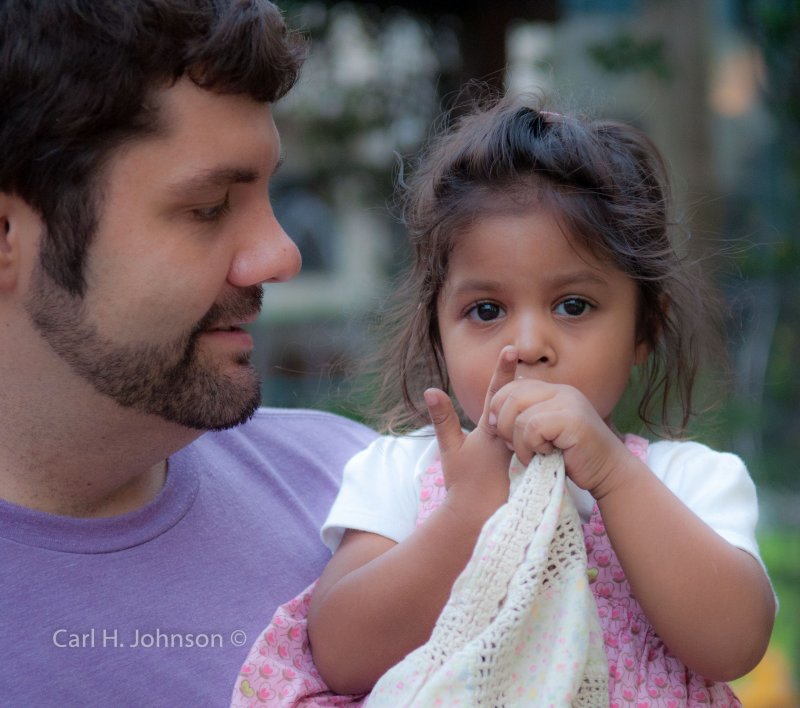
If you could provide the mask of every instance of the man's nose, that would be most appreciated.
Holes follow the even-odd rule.
[[[244,287],[267,282],[282,282],[290,280],[301,270],[301,256],[299,250],[294,242],[283,229],[270,209],[260,220],[259,225],[244,237],[236,252],[229,268],[228,280],[233,286]]]

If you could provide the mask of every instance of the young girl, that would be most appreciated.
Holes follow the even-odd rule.
[[[343,694],[365,693],[388,668],[426,641],[459,573],[465,566],[483,524],[508,497],[508,468],[512,451],[526,464],[534,454],[562,450],[572,496],[581,515],[609,666],[611,700],[738,705],[724,682],[748,672],[764,653],[773,625],[775,600],[753,536],[758,509],[753,484],[740,458],[691,441],[663,440],[651,442],[616,431],[612,417],[635,368],[645,383],[639,412],[643,420],[671,430],[667,415],[673,397],[679,404],[681,428],[689,420],[698,340],[707,324],[703,293],[672,239],[664,165],[652,142],[632,127],[547,112],[506,99],[463,118],[428,150],[409,188],[406,216],[416,258],[404,288],[385,370],[385,391],[401,403],[388,415],[392,428],[434,424],[402,437],[382,437],[348,464],[341,490],[322,532],[334,555],[312,594],[308,630],[315,664],[328,686]],[[447,498],[417,527],[416,518],[438,470]]]
[[[429,148],[408,187],[406,217],[415,255],[388,341],[383,397],[396,403],[387,416],[390,430],[420,428],[405,435],[382,437],[348,463],[341,491],[321,533],[335,554],[316,586],[281,610],[244,665],[233,703],[244,706],[262,681],[260,698],[299,705],[346,705],[330,693],[364,695],[381,675],[427,639],[488,518],[508,499],[511,452],[526,464],[534,454],[562,450],[570,494],[582,518],[591,585],[604,635],[611,702],[627,705],[740,705],[725,683],[754,667],[766,649],[775,613],[774,597],[754,540],[757,507],[754,486],[740,458],[693,442],[662,440],[652,442],[616,431],[612,417],[635,368],[644,385],[639,411],[644,423],[670,426],[667,414],[676,398],[682,427],[689,419],[700,336],[707,327],[706,302],[695,276],[673,243],[664,166],[651,141],[631,127],[541,111],[506,98],[462,118]],[[305,642],[306,612],[314,669]]]

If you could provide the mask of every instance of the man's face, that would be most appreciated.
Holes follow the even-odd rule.
[[[279,163],[280,145],[269,107],[246,97],[214,94],[183,80],[157,94],[166,131],[123,148],[110,162],[101,196],[98,228],[88,249],[86,295],[79,299],[61,288],[38,266],[33,273],[25,304],[32,322],[50,346],[80,376],[121,405],[192,428],[211,429],[230,427],[248,419],[260,402],[260,382],[249,360],[253,342],[242,326],[252,321],[260,310],[263,282],[288,280],[300,270],[299,252],[274,218],[268,195],[268,182]]]

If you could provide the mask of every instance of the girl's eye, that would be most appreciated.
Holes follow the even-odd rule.
[[[571,317],[577,317],[583,315],[593,307],[589,302],[581,298],[573,297],[564,300],[557,304],[555,310],[556,314]]]
[[[469,317],[485,322],[492,321],[501,316],[503,312],[503,308],[495,303],[489,302],[482,302],[473,306],[467,313]]]
[[[229,195],[227,194],[222,202],[206,207],[195,208],[192,211],[193,216],[199,221],[204,222],[213,222],[218,220],[230,211],[230,204]]]

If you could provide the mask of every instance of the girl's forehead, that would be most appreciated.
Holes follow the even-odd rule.
[[[488,186],[479,184],[452,212],[449,243],[450,250],[457,246],[461,235],[472,230],[478,230],[500,218],[510,217],[517,218],[535,218],[544,216],[561,226],[564,235],[576,244],[582,245],[585,239],[580,237],[577,233],[571,233],[575,214],[583,209],[575,209],[582,197],[575,195],[561,195],[553,185],[548,185],[540,178],[529,177],[514,184]]]
[[[538,205],[509,211],[497,209],[475,215],[472,220],[464,223],[451,237],[451,245],[443,280],[446,287],[452,285],[453,279],[474,279],[476,274],[493,272],[501,281],[504,275],[525,266],[532,275],[555,276],[561,272],[615,272],[627,276],[598,235],[593,245],[590,237],[571,231],[562,214],[548,206]]]
[[[466,247],[473,251],[480,246],[490,248],[494,245],[499,246],[499,236],[514,234],[519,238],[527,236],[533,247],[538,237],[565,243],[577,253],[591,254],[588,246],[584,243],[585,239],[571,231],[568,222],[557,208],[540,202],[524,204],[517,202],[510,203],[499,200],[487,208],[475,209],[469,218],[465,218],[453,228],[450,240],[451,254],[462,250]]]

